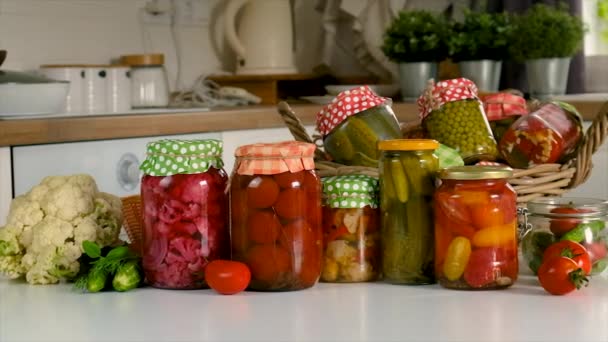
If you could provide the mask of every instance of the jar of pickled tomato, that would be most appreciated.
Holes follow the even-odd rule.
[[[228,217],[228,197],[225,193],[228,177],[223,169],[222,152],[222,142],[217,140],[184,140],[164,139],[147,144],[147,156],[140,168],[144,174],[141,183],[141,196],[143,212],[143,249],[142,254],[143,268],[148,283],[153,287],[173,289],[193,289],[207,287],[204,277],[205,266],[212,260],[229,258],[230,254]]]
[[[230,188],[232,259],[248,264],[252,274],[249,289],[263,291],[280,291],[304,289],[313,286],[317,281],[321,272],[322,250],[321,201],[321,183],[314,170],[314,144],[294,141],[276,143],[263,143],[241,146],[235,151],[236,161]]]
[[[363,175],[343,175],[323,178],[323,214],[324,256],[321,280],[325,282],[361,282],[377,280],[379,274],[380,248],[380,229],[378,201],[378,179]]]
[[[382,272],[384,280],[391,283],[404,284],[428,284],[436,282],[434,272],[432,197],[435,190],[434,185],[434,179],[439,163],[438,159],[433,153],[439,146],[438,142],[430,139],[399,139],[382,141],[377,145],[381,152],[380,163],[380,186],[381,226]]]
[[[488,289],[505,288],[516,282],[518,271],[517,226],[516,193],[506,181],[512,174],[512,170],[506,167],[492,166],[463,166],[443,169],[440,173],[442,184],[435,194],[435,269],[438,281],[443,287],[457,289]]]

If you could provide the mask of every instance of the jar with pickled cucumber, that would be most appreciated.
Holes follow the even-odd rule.
[[[429,137],[458,151],[466,164],[472,164],[482,160],[489,161],[496,160],[498,156],[497,145],[485,114],[482,103],[477,96],[477,88],[473,82],[464,78],[459,78],[439,82],[435,84],[430,84],[418,100],[419,109],[423,125]]]
[[[435,269],[438,281],[444,288],[473,290],[478,289],[496,289],[509,287],[516,281],[518,273],[517,224],[516,193],[506,180],[513,174],[509,167],[487,166],[462,166],[443,169],[439,174],[442,184],[434,195],[435,217]]]
[[[566,197],[546,197],[532,200],[528,202],[523,214],[524,218],[523,222],[524,232],[521,244],[521,248],[524,262],[535,275],[543,261],[543,257],[548,247],[553,250],[568,247],[577,246],[579,251],[584,251],[589,257],[591,268],[588,275],[598,275],[608,270],[608,201],[599,199]]]
[[[363,175],[343,175],[323,178],[323,214],[324,254],[323,270],[321,276],[321,281],[328,282],[363,282],[377,280],[379,273],[380,247],[380,221],[378,203],[378,179]]]
[[[438,169],[439,161],[433,153],[439,146],[438,142],[428,139],[399,139],[379,142],[378,148],[381,152],[379,164],[380,181],[381,243],[382,276],[386,282],[400,284],[430,284],[435,282],[434,265],[434,247],[432,201],[434,190],[434,178]]]
[[[382,140],[402,138],[398,121],[391,107],[391,100],[377,95],[367,86],[361,86],[343,92],[337,95],[335,99],[318,113],[316,123],[317,129],[323,137],[323,145],[325,150],[335,162],[347,165],[355,165],[373,167],[377,167],[378,159],[377,142]]]

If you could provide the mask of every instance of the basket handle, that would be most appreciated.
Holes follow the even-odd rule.
[[[301,121],[296,115],[294,111],[291,108],[285,101],[280,101],[277,106],[277,109],[283,120],[287,126],[293,136],[295,140],[310,143],[316,144],[315,140],[308,134]],[[327,156],[318,148],[318,144],[315,150],[315,160],[328,160]]]
[[[585,134],[582,145],[580,147],[575,158],[568,162],[565,166],[568,167],[575,167],[576,171],[570,183],[567,188],[572,189],[585,182],[591,174],[592,166],[592,156],[601,146],[608,136],[608,100],[602,106],[593,121],[591,125]]]

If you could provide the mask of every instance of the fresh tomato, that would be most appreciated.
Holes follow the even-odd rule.
[[[548,260],[551,258],[560,257],[566,257],[571,259],[575,261],[578,267],[582,268],[586,275],[590,274],[592,266],[590,256],[585,248],[580,244],[576,242],[568,240],[563,240],[550,245],[543,253],[543,261]]]
[[[498,203],[489,202],[487,203],[476,204],[470,206],[470,210],[473,223],[478,229],[481,229],[489,227],[502,225],[504,223],[504,215],[502,209],[496,204]]]
[[[480,288],[495,282],[502,277],[506,277],[510,278],[510,284],[515,281],[517,274],[517,259],[515,249],[490,247],[488,248],[478,248],[473,250],[466,268],[464,271],[464,279],[472,288]]]
[[[583,269],[578,266],[574,260],[564,257],[556,257],[543,261],[538,271],[538,279],[544,289],[548,292],[554,295],[561,295],[569,293],[587,284],[588,280],[584,274]]]
[[[214,260],[205,267],[205,280],[210,287],[221,294],[228,295],[235,294],[244,290],[249,284],[251,277],[251,273],[248,266],[241,262],[225,260]]]
[[[550,224],[550,229],[555,236],[560,237],[576,227],[577,225],[581,223],[581,220],[574,218],[569,218],[565,217],[563,218],[555,218],[551,219]],[[579,209],[571,207],[559,207],[551,210],[551,213],[567,215],[577,215],[583,213],[590,212],[589,210],[583,209]]]
[[[587,253],[588,253],[592,263],[593,263],[604,258],[608,255],[608,251],[605,243],[600,241],[601,242],[597,242],[587,243],[583,245],[587,251]]]

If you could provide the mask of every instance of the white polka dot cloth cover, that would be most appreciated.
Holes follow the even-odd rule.
[[[433,110],[437,110],[447,102],[457,101],[469,99],[476,99],[480,102],[480,106],[482,105],[478,98],[478,90],[474,82],[465,78],[457,78],[438,82],[434,84],[432,82],[418,99],[417,104],[419,108],[419,114],[421,119],[426,118]]]
[[[161,139],[163,140],[154,141],[147,144],[147,156],[140,168],[145,174],[153,176],[168,176],[176,174],[193,174],[206,172],[210,167],[223,168],[223,162],[221,158],[223,146],[221,141],[213,139],[195,140]]]
[[[333,208],[362,208],[366,206],[377,209],[378,205],[379,184],[378,179],[364,175],[342,175],[338,176],[327,177],[322,179],[323,189],[324,204]]]
[[[322,108],[316,117],[317,130],[324,136],[328,135],[331,131],[346,119],[351,116],[371,108],[385,104],[389,105],[393,104],[391,99],[378,96],[372,89],[367,86],[360,86],[340,93],[333,99],[331,103]]]

